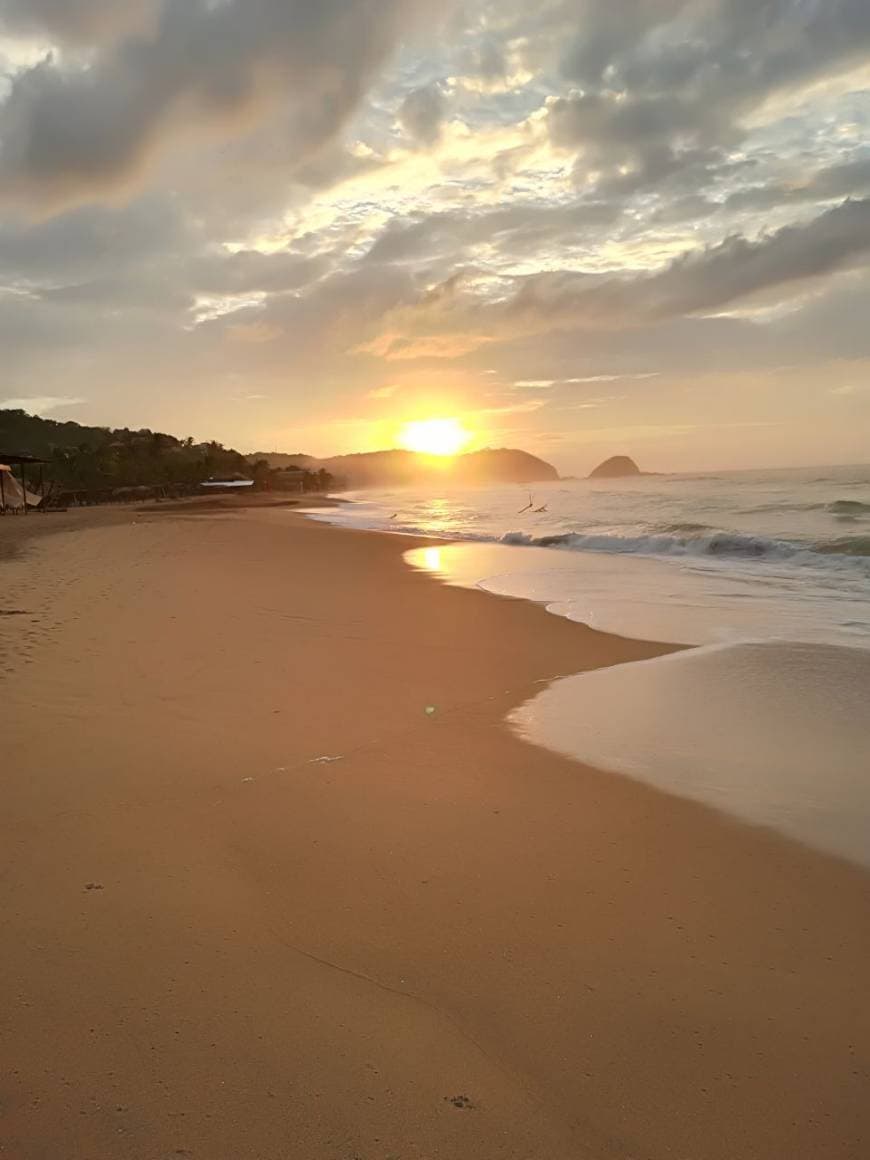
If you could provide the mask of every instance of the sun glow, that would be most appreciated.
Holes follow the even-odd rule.
[[[399,433],[399,443],[404,449],[424,454],[439,456],[450,456],[458,454],[470,441],[472,437],[459,420],[453,417],[407,422]]]

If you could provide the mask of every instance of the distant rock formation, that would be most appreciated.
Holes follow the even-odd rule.
[[[470,483],[529,483],[558,480],[560,475],[551,464],[523,450],[511,449],[487,449],[459,456],[455,461],[453,478]]]
[[[310,471],[322,468],[351,488],[425,484],[431,481],[440,484],[532,483],[559,479],[558,473],[552,465],[522,450],[510,449],[487,449],[449,458],[441,459],[403,450],[393,450],[345,455],[317,461],[307,456],[289,456],[277,453],[262,455],[271,465],[284,467],[298,465]]]
[[[637,476],[642,474],[635,462],[629,456],[620,455],[609,458],[596,467],[590,474],[588,478],[592,479],[601,478],[618,478],[630,476]]]

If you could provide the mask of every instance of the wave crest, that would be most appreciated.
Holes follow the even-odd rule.
[[[623,554],[718,557],[767,560],[818,561],[818,556],[840,555],[870,560],[870,537],[846,537],[806,544],[708,528],[701,525],[667,525],[664,529],[643,535],[625,536],[603,533],[587,533],[573,532],[539,536],[520,531],[508,532],[500,538],[504,544]]]
[[[870,503],[854,500],[844,499],[840,499],[826,505],[826,510],[832,514],[845,515],[860,515],[865,514],[870,515]]]

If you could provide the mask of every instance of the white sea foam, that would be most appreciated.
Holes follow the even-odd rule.
[[[652,556],[687,556],[784,561],[814,567],[855,566],[861,575],[870,577],[870,536],[840,536],[804,543],[712,529],[703,526],[677,525],[646,534],[632,535],[593,533],[566,533],[537,536],[527,532],[506,532],[500,542],[510,545],[565,549],[575,551]]]
[[[549,611],[600,630],[638,639],[698,645],[770,638],[870,647],[870,586],[863,578],[816,576],[811,572],[794,574],[778,563],[753,563],[752,572],[719,566],[688,569],[667,559],[590,553],[566,553],[532,547],[521,549],[504,545],[466,542],[411,550],[404,554],[407,562],[453,585],[480,588],[496,594],[528,599],[544,605]]]

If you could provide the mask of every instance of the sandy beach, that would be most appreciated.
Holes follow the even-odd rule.
[[[166,508],[104,510],[0,520],[0,696],[2,700],[0,1157],[16,1160],[706,1160],[859,1160],[870,1153],[869,876],[857,868],[681,799],[523,743],[505,725],[506,715],[559,676],[662,654],[670,647],[606,636],[520,601],[442,585],[403,564],[411,539],[329,528],[285,509]]]

